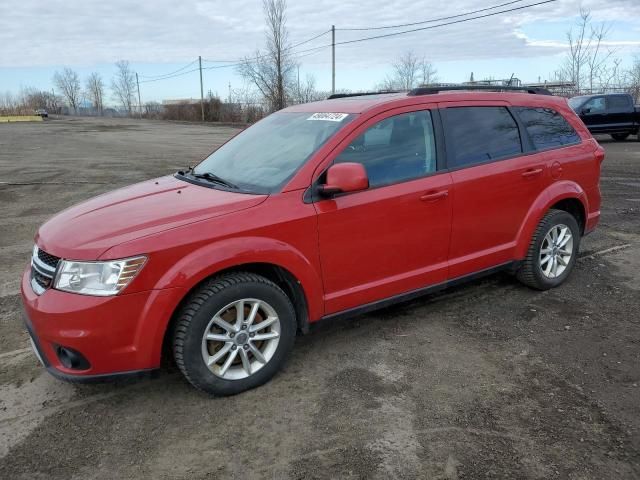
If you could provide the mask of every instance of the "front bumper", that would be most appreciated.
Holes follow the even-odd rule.
[[[594,212],[589,213],[586,222],[584,233],[586,235],[590,233],[595,229],[599,222],[601,213],[599,210]]]
[[[32,290],[30,279],[30,269],[26,269],[22,279],[21,290],[27,327],[42,362],[50,373],[66,380],[88,380],[109,378],[159,368],[165,331],[174,309],[184,293],[181,289],[152,290],[108,297],[98,297],[68,293],[50,289],[39,295]],[[64,347],[80,353],[89,363],[82,368],[67,368],[59,356],[59,347]]]

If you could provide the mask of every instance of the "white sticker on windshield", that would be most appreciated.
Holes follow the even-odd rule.
[[[306,120],[320,120],[325,121],[340,122],[349,115],[345,113],[315,113]]]

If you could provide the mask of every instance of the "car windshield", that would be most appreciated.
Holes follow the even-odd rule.
[[[211,174],[242,190],[259,193],[268,193],[278,191],[313,154],[331,137],[352,119],[353,115],[341,113],[319,113],[307,112],[301,113],[277,112],[260,121],[242,132],[214,152],[193,170],[193,174],[197,176]]]
[[[582,105],[591,97],[587,96],[575,96],[577,97],[570,98],[568,101],[570,107],[575,111],[577,111],[581,105]]]

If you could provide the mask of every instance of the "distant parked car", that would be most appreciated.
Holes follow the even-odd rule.
[[[623,141],[631,135],[638,135],[640,127],[640,107],[634,106],[633,97],[628,94],[602,94],[600,95],[589,95],[573,97],[569,100],[569,104],[580,117],[592,134],[610,134],[614,140]]]
[[[48,118],[48,111],[45,109],[39,109],[35,110],[35,115],[41,116],[43,118]]]

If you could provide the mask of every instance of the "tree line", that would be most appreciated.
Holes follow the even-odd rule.
[[[326,98],[330,92],[317,89],[315,79],[311,74],[300,79],[300,64],[293,53],[287,26],[287,0],[263,0],[263,9],[266,27],[265,46],[240,61],[235,70],[245,83],[245,87],[231,91],[226,102],[210,92],[204,103],[206,121],[252,121],[289,105],[314,101]],[[595,24],[588,10],[580,10],[580,21],[566,33],[568,49],[558,69],[546,78],[548,82],[566,85],[559,93],[569,96],[600,91],[610,91],[615,88],[629,90],[640,102],[640,56],[636,57],[630,69],[624,69],[616,49],[607,45],[611,26],[605,23]],[[14,101],[35,108],[47,108],[58,112],[64,100],[72,114],[76,113],[85,101],[89,101],[95,114],[101,115],[104,111],[106,86],[100,74],[94,71],[82,82],[78,73],[68,67],[54,73],[53,82],[60,96],[30,88],[23,92],[22,98]],[[421,85],[438,84],[437,68],[425,57],[411,51],[404,51],[390,66],[390,73],[373,89],[384,91],[408,90]],[[111,96],[129,116],[136,110],[136,77],[128,62],[123,60],[116,62],[116,71],[110,83]],[[165,105],[150,101],[140,107],[138,114],[149,117],[182,120],[200,120],[202,111],[199,101]],[[7,109],[11,99],[0,95],[0,112]]]
[[[70,68],[66,67],[61,71],[54,72],[53,83],[64,98],[73,113],[77,113],[81,103],[85,100],[90,102],[95,112],[99,115],[103,115],[106,86],[99,72],[93,72],[86,78],[83,86],[78,73]],[[121,60],[116,63],[116,72],[111,81],[111,90],[113,97],[130,116],[132,114],[135,103],[136,81],[135,74],[126,60]]]
[[[92,72],[82,81],[79,74],[73,69],[66,67],[54,73],[52,80],[55,90],[44,91],[29,87],[25,88],[16,96],[6,93],[0,96],[0,113],[16,113],[20,114],[31,113],[36,109],[43,108],[53,113],[61,113],[65,105],[71,114],[77,114],[81,109],[85,101],[89,102],[94,113],[102,116],[105,106],[105,97],[107,88],[101,75],[97,72]],[[121,60],[115,63],[116,72],[111,81],[110,90],[114,99],[128,115],[132,115],[135,105],[136,81],[134,72],[126,60]]]

